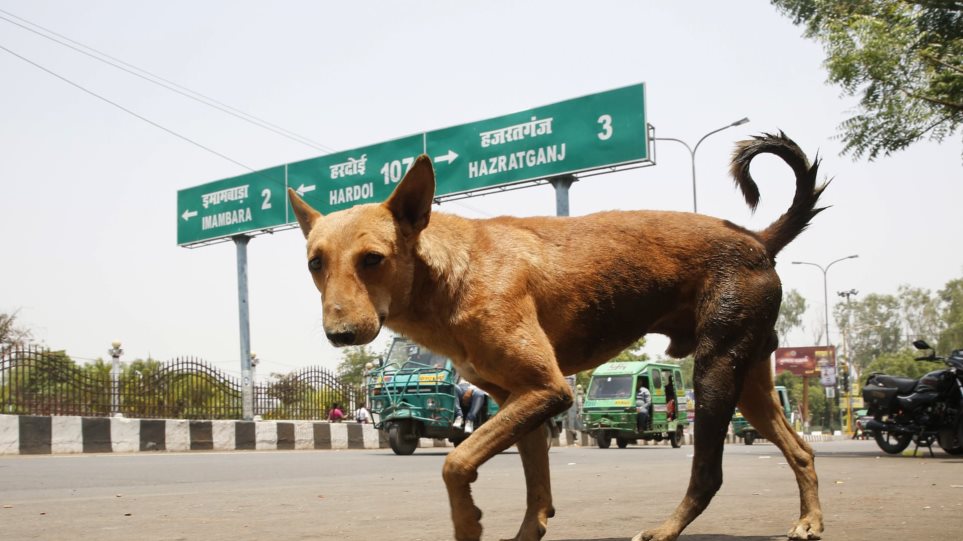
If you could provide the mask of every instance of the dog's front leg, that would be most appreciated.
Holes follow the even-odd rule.
[[[547,443],[540,428],[544,420],[554,412],[564,410],[572,403],[571,393],[564,380],[559,376],[560,382],[547,382],[541,387],[512,393],[499,412],[448,455],[443,468],[443,476],[449,496],[456,541],[476,541],[480,539],[482,530],[480,522],[481,512],[474,504],[469,485],[477,478],[478,467],[496,454],[518,442],[523,456],[529,493],[526,517],[516,539],[520,541],[537,541],[545,534],[545,525],[551,509],[551,501],[548,474]],[[536,438],[542,439],[540,446]]]
[[[548,519],[554,516],[555,512],[552,501],[548,452],[549,447],[548,440],[547,427],[543,424],[524,436],[516,443],[523,465],[526,480],[527,494],[527,507],[524,519],[516,536],[511,540],[501,541],[517,541],[540,540],[546,533]]]

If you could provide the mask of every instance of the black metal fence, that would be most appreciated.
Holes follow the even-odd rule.
[[[79,366],[63,352],[24,346],[0,352],[0,414],[107,416],[117,413],[132,418],[242,419],[242,388],[239,380],[198,359],[180,358],[164,363],[152,360],[124,363],[115,379],[110,364],[101,361]],[[348,413],[364,402],[363,391],[347,384],[328,370],[311,366],[286,375],[275,376],[274,380],[254,385],[254,414],[267,419],[325,419],[331,404],[337,402]]]

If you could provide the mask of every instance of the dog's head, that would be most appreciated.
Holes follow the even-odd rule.
[[[413,281],[415,247],[419,235],[429,222],[435,186],[434,172],[429,157],[422,155],[415,162],[389,198],[383,204],[365,204],[324,216],[304,202],[293,190],[289,189],[289,195],[295,215],[307,241],[307,255],[308,267],[314,282],[321,294],[324,332],[335,347],[370,343],[378,334],[385,321],[409,303]]]

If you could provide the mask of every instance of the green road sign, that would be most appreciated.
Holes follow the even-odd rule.
[[[424,136],[419,134],[371,146],[331,154],[294,163],[288,165],[288,185],[297,191],[306,202],[323,214],[347,208],[358,204],[380,202],[386,199],[417,157],[424,152]],[[296,218],[291,214],[288,219],[293,222]]]
[[[178,191],[177,198],[178,225],[177,240],[179,245],[186,245],[247,232],[266,229],[286,224],[287,202],[285,191],[285,166],[280,166],[269,169],[213,182],[199,186]]]
[[[312,206],[324,214],[364,203],[381,202],[387,198],[418,156],[424,152],[432,158],[437,178],[436,196],[440,198],[561,175],[649,161],[644,84],[638,84],[490,119],[413,135],[374,145],[331,154],[178,191],[178,245],[192,245],[248,232],[274,228],[295,222],[284,190],[290,185]]]
[[[437,195],[446,195],[642,161],[649,159],[643,83],[570,100],[500,117],[434,131],[426,133],[426,153],[432,157],[437,177]]]

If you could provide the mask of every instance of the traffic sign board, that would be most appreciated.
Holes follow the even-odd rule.
[[[636,162],[649,159],[643,83],[495,118],[434,131],[426,133],[426,152],[434,161],[437,180],[437,195],[446,195]]]
[[[395,185],[424,150],[424,139],[422,133],[371,146],[331,154],[294,163],[288,165],[288,185],[297,191],[306,202],[323,214],[343,209],[358,204],[384,201],[394,189]],[[289,221],[295,221],[294,214],[289,214]]]
[[[179,245],[186,245],[213,239],[231,236],[245,232],[272,228],[286,224],[287,200],[285,192],[285,166],[279,166],[178,191],[177,198],[178,225],[177,240]]]
[[[253,231],[276,228],[296,221],[284,191],[289,186],[297,191],[307,203],[324,214],[359,204],[384,201],[421,153],[431,156],[436,174],[436,197],[450,196],[560,175],[650,161],[645,106],[645,84],[637,84],[495,118],[417,134],[370,146],[339,152],[178,191],[178,245],[191,245]]]

